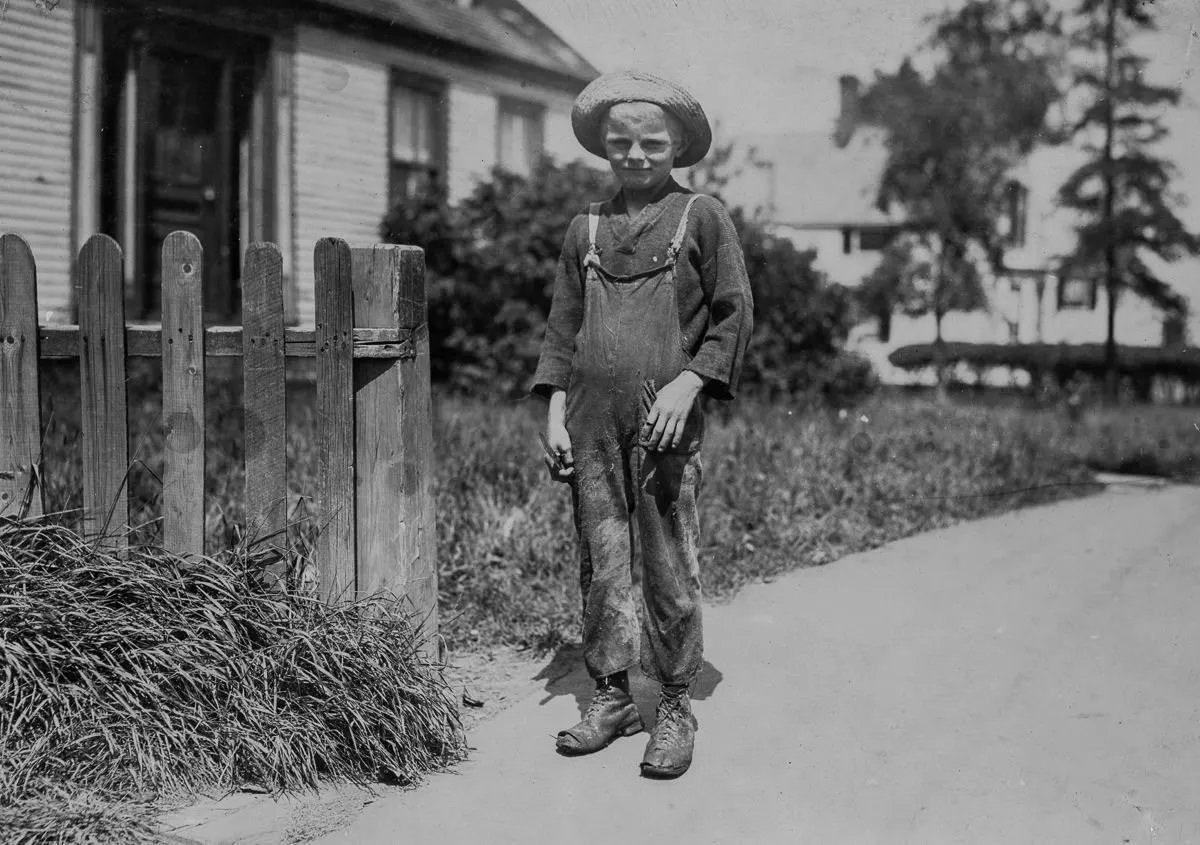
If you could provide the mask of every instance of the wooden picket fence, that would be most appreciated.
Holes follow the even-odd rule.
[[[101,542],[123,544],[128,516],[127,358],[161,356],[165,445],[162,508],[163,547],[185,555],[204,553],[205,381],[207,358],[236,355],[243,359],[245,432],[245,510],[247,526],[264,536],[283,531],[287,519],[285,357],[315,358],[318,476],[315,497],[322,522],[315,553],[321,594],[334,598],[388,591],[406,597],[436,632],[436,574],[432,471],[432,430],[423,251],[415,247],[376,245],[351,249],[343,240],[324,238],[315,245],[315,329],[285,327],[281,256],[274,244],[255,244],[248,249],[242,278],[243,326],[203,326],[202,304],[203,249],[193,234],[175,231],[162,245],[162,326],[125,323],[123,251],[109,236],[95,235],[81,248],[74,272],[80,325],[38,325],[35,259],[24,239],[9,233],[0,238],[0,512],[38,515],[44,510],[39,480],[43,461],[38,376],[39,360],[77,357],[81,376],[84,534]]]

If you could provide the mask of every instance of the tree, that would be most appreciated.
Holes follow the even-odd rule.
[[[1111,401],[1116,398],[1119,386],[1115,318],[1121,291],[1130,290],[1158,305],[1169,318],[1180,319],[1186,311],[1186,301],[1159,278],[1145,261],[1147,252],[1169,262],[1188,254],[1200,254],[1200,240],[1185,227],[1174,212],[1169,187],[1175,172],[1174,165],[1151,150],[1168,133],[1162,122],[1162,107],[1178,103],[1178,89],[1150,84],[1144,77],[1146,60],[1132,51],[1129,42],[1134,34],[1156,29],[1150,6],[1137,0],[1082,0],[1076,12],[1077,25],[1069,36],[1075,63],[1073,83],[1083,93],[1081,111],[1071,130],[1088,156],[1059,189],[1059,204],[1080,214],[1076,246],[1066,263],[1073,271],[1103,276],[1108,302],[1105,351],[1106,393]]]
[[[613,193],[610,174],[578,162],[560,165],[546,159],[527,178],[497,169],[460,202],[451,203],[442,190],[398,204],[385,216],[380,235],[386,242],[419,244],[426,252],[432,377],[458,391],[514,396],[522,394],[537,362],[563,237],[575,215]]]
[[[876,200],[882,209],[900,205],[914,231],[932,256],[930,282],[923,299],[935,319],[936,345],[942,346],[942,319],[950,310],[969,310],[986,304],[981,263],[1002,270],[1005,236],[1001,223],[1015,169],[1046,132],[1048,111],[1059,96],[1055,81],[1056,58],[1052,47],[1059,22],[1043,0],[969,0],[963,8],[935,19],[935,30],[918,59],[930,69],[922,74],[912,58],[905,59],[894,74],[879,74],[862,99],[864,119],[886,130],[887,155]]]

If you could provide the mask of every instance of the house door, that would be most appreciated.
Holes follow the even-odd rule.
[[[141,294],[143,312],[160,313],[161,251],[163,240],[174,230],[193,232],[204,247],[204,309],[209,320],[229,320],[240,311],[236,288],[239,222],[236,192],[239,183],[235,150],[235,111],[233,107],[234,57],[151,42],[144,45],[139,70],[139,85],[141,262],[146,288]]]

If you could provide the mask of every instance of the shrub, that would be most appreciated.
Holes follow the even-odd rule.
[[[385,241],[418,244],[426,250],[433,378],[457,392],[521,395],[535,369],[545,328],[562,240],[572,218],[592,202],[612,195],[610,176],[578,162],[560,166],[547,158],[528,179],[498,169],[461,202],[452,205],[443,193],[414,199],[390,210],[380,230]],[[740,236],[755,299],[756,329],[744,377],[746,388],[769,394],[824,396],[843,403],[870,390],[874,382],[868,366],[860,359],[842,359],[840,349],[852,322],[850,295],[813,267],[814,252],[800,252],[787,240],[768,237],[762,227],[735,208],[732,215]]]
[[[523,392],[536,367],[563,237],[573,217],[590,203],[611,195],[608,176],[579,162],[559,166],[546,159],[528,179],[497,169],[465,199],[453,205],[442,192],[395,206],[385,218],[380,232],[385,241],[421,245],[426,251],[429,298],[429,319],[433,378],[456,391],[516,395]]]
[[[840,405],[866,395],[875,387],[875,377],[868,361],[841,351],[853,319],[851,297],[846,288],[832,283],[814,265],[815,251],[798,251],[789,240],[767,236],[760,226],[735,213],[734,218],[738,227],[755,301],[755,331],[751,340],[743,380],[749,392],[767,396],[820,397]]]

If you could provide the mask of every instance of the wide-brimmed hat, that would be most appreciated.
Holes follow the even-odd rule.
[[[572,111],[572,125],[576,137],[585,149],[598,156],[607,158],[602,133],[603,120],[609,109],[615,104],[627,102],[648,102],[659,106],[679,118],[690,141],[686,149],[674,161],[674,167],[688,167],[702,160],[711,146],[712,132],[709,122],[699,102],[689,93],[677,84],[645,72],[628,70],[607,73],[592,81],[576,98]]]

